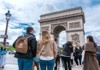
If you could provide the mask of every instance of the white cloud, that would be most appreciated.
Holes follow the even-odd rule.
[[[5,18],[5,14],[7,10],[10,10],[12,15],[11,20],[9,23],[9,28],[8,33],[9,37],[8,41],[11,43],[15,38],[16,36],[17,38],[18,34],[19,36],[22,31],[19,31],[23,29],[17,30],[19,29],[16,29],[14,30],[10,28],[17,26],[18,26],[19,23],[32,22],[34,23],[35,21],[35,25],[34,28],[36,32],[36,37],[38,38],[39,31],[40,27],[38,22],[40,14],[41,14],[48,11],[49,10],[50,12],[51,8],[52,10],[57,8],[52,6],[54,5],[53,4],[57,2],[56,0],[53,1],[53,0],[48,3],[48,1],[44,0],[40,1],[36,0],[25,0],[27,1],[23,0],[16,0],[18,1],[12,0],[1,0],[0,3],[1,8],[0,9],[1,12],[0,13],[1,17],[2,16],[4,17],[0,18],[0,22],[3,23],[4,23],[1,27],[0,25],[1,30],[0,28],[0,34],[3,33],[4,35],[5,27],[7,25],[3,25],[7,23],[4,22],[6,21]],[[41,9],[40,7],[41,5]]]
[[[10,38],[7,40],[11,43],[15,38],[16,37],[19,35],[21,34],[19,33],[23,30],[21,29],[17,30],[17,29],[14,30],[10,28],[20,25],[19,24],[19,23],[32,22],[36,24],[33,26],[36,32],[36,36],[38,39],[40,28],[40,24],[38,22],[40,15],[46,13],[55,11],[65,9],[74,7],[78,6],[82,6],[85,13],[86,22],[85,25],[85,31],[88,32],[100,30],[100,19],[99,21],[100,16],[99,11],[100,13],[100,3],[99,5],[91,6],[92,2],[92,0],[48,0],[50,1],[46,0],[0,0],[0,16],[2,16],[2,18],[0,18],[0,34],[4,34],[5,26],[6,26],[5,13],[8,11],[6,10],[10,10],[12,15],[12,17],[9,23],[9,31],[11,32],[8,32]],[[97,38],[99,35],[100,33],[98,31],[97,35],[98,34]],[[61,41],[65,38],[61,37],[62,38]],[[15,35],[14,37],[12,36]]]
[[[85,26],[85,30],[86,32],[91,31],[95,31],[100,30],[100,18],[99,20],[100,16],[100,13],[99,15],[100,9],[100,5],[98,5],[93,7],[87,8],[83,11],[85,11],[85,17],[86,21]]]

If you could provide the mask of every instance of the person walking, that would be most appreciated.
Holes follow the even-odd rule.
[[[1,64],[2,62],[2,50],[0,45],[0,68],[2,68]]]
[[[80,63],[81,66],[82,62],[81,64],[82,60],[82,49],[77,43],[77,45],[74,50],[74,58],[75,62],[77,65],[77,67]]]
[[[1,52],[0,56],[1,54],[0,63],[0,68],[2,68],[3,70],[5,63],[6,59],[6,55],[7,51],[5,46],[2,46],[1,48]]]
[[[54,70],[57,70],[60,64],[60,53],[61,55],[60,47],[58,45],[57,39],[55,39],[55,43],[56,41],[58,51],[57,52],[57,58],[55,59],[55,63]]]
[[[63,45],[63,49],[61,57],[63,61],[65,69],[66,70],[72,70],[71,65],[71,54],[73,51],[72,43],[69,41],[67,43]]]
[[[55,42],[54,39],[53,40],[49,32],[45,30],[43,32],[42,30],[41,36],[37,44],[37,54],[40,53],[40,50],[41,52],[41,54],[39,58],[40,58],[40,69],[43,70],[53,70],[54,66],[54,60],[57,56],[57,47]],[[42,48],[44,50],[41,51],[41,50]]]
[[[58,46],[57,58],[55,60],[55,66],[54,70],[57,70],[60,64],[60,48]]]
[[[85,53],[84,59],[83,70],[100,70],[99,68],[99,64],[96,58],[97,45],[96,44],[92,36],[87,36],[87,39],[86,37],[87,42],[84,47]]]
[[[34,33],[34,31],[32,27],[27,27],[26,32],[27,33],[23,36],[18,37],[16,41],[14,42],[13,47],[15,47],[16,50],[15,57],[18,58],[18,64],[19,70],[32,70],[33,63],[33,59],[36,55],[36,51],[37,43],[35,36],[33,33]],[[18,44],[20,45],[17,45]]]

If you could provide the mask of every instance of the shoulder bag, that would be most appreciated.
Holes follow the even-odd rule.
[[[36,56],[36,57],[33,58],[34,62],[39,62],[40,60],[40,56],[45,46],[44,44],[40,51]]]

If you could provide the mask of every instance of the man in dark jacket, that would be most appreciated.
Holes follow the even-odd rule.
[[[27,33],[23,36],[28,37],[29,37],[28,40],[28,48],[27,53],[23,54],[23,53],[16,52],[15,55],[16,58],[18,58],[18,64],[19,70],[32,70],[33,60],[33,59],[36,55],[36,51],[37,43],[35,36],[36,35],[33,35],[34,30],[33,29],[32,27],[27,27],[26,31]],[[13,43],[13,47],[15,47],[15,44],[16,42],[21,36],[17,38],[17,40]]]
[[[61,56],[64,64],[65,70],[69,70],[67,69],[72,70],[71,67],[71,54],[73,51],[72,43],[69,41],[67,43],[63,45],[63,47],[62,56]]]

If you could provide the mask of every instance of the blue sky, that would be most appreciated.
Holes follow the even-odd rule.
[[[22,29],[25,29],[26,25],[31,26],[33,26],[35,30],[35,34],[38,40],[39,37],[40,25],[38,21],[40,19],[40,15],[46,13],[57,11],[58,11],[62,10],[76,7],[81,6],[83,8],[85,15],[85,21],[86,19],[85,26],[85,34],[86,34],[85,36],[89,35],[93,35],[97,43],[100,44],[99,41],[100,41],[99,36],[100,38],[100,13],[99,15],[100,11],[100,0],[0,0],[0,34],[4,34],[5,26],[6,26],[5,13],[9,10],[10,10],[12,15],[11,19],[9,23],[8,34],[9,37],[7,41],[9,41],[11,45],[15,39],[20,35],[21,35],[24,30]],[[65,35],[65,32],[62,32],[60,35],[60,41],[62,41],[62,45],[65,41],[64,38],[65,37],[61,35]],[[1,41],[2,41],[1,37],[0,40]]]

